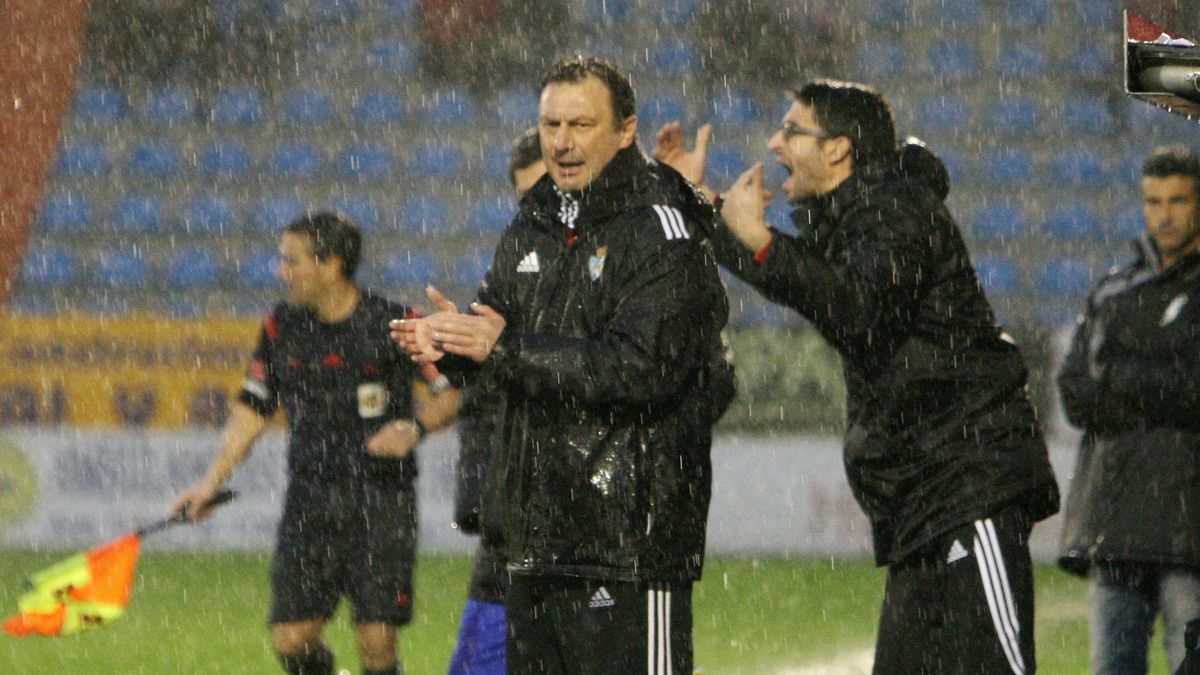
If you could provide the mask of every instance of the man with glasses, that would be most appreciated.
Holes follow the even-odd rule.
[[[1058,491],[1026,388],[1027,372],[1018,347],[999,327],[980,286],[957,226],[944,203],[950,184],[943,164],[919,142],[898,147],[891,110],[881,95],[865,85],[819,80],[792,91],[792,105],[768,145],[788,175],[783,184],[798,234],[786,234],[765,224],[762,164],[752,166],[716,201],[725,224],[714,239],[719,262],[770,299],[800,312],[841,353],[848,393],[845,463],[853,493],[871,521],[876,561],[889,568],[876,648],[874,673],[1033,673],[1033,580],[1027,540],[1033,523],[1058,511]],[[654,155],[697,183],[702,182],[708,129],[701,130],[695,151],[685,152],[678,124],[662,129]]]

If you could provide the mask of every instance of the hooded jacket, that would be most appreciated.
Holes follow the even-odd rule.
[[[1060,562],[1068,570],[1084,574],[1092,562],[1135,562],[1180,565],[1200,569],[1200,411],[1200,254],[1191,253],[1160,273],[1158,254],[1147,236],[1136,241],[1137,260],[1107,275],[1093,290],[1058,379],[1067,418],[1084,432],[1068,497]]]
[[[711,487],[711,429],[733,396],[732,374],[720,336],[728,314],[727,301],[705,233],[712,228],[713,208],[673,170],[652,163],[634,146],[620,151],[590,185],[578,193],[561,193],[546,176],[521,199],[519,213],[502,236],[478,298],[506,318],[506,329],[478,375],[499,384],[508,400],[500,424],[501,443],[489,463],[482,516],[485,539],[502,542],[512,573],[652,581],[695,580],[700,576]]]
[[[770,249],[756,260],[723,226],[713,240],[721,263],[772,300],[792,308],[810,321],[841,355],[847,388],[847,423],[843,456],[852,492],[870,520],[877,564],[896,563],[915,553],[938,535],[1015,503],[1035,522],[1058,511],[1058,494],[1042,436],[1026,391],[1027,372],[1017,345],[999,327],[972,268],[964,242],[944,202],[950,185],[941,161],[921,145],[909,144],[887,162],[861,168],[831,192],[803,202],[791,215],[800,235],[791,236],[773,229]]]

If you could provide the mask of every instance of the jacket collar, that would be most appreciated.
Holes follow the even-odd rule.
[[[547,175],[522,200],[523,204],[528,203],[543,221],[552,221],[558,226],[571,226],[578,227],[604,220],[621,211],[653,203],[653,195],[657,193],[651,187],[658,183],[650,168],[650,163],[634,144],[617,152],[613,159],[589,185],[578,191],[562,192]]]

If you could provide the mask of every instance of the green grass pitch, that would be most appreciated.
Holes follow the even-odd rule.
[[[252,675],[278,673],[265,624],[268,605],[268,555],[252,553],[187,554],[148,552],[140,560],[130,606],[125,616],[114,624],[78,635],[52,639],[30,638],[19,640],[0,633],[0,673],[27,675],[210,673],[216,675]],[[776,673],[841,660],[871,648],[885,573],[864,561],[711,558],[694,596],[696,666],[706,674]],[[417,566],[415,619],[401,634],[402,654],[409,675],[444,674],[456,633],[472,561],[465,557],[422,555]],[[1040,672],[1069,675],[1087,673],[1086,584],[1045,565],[1037,570],[1037,645]],[[13,614],[24,577],[68,553],[0,550],[0,614]],[[345,606],[326,630],[327,639],[337,653],[339,668],[360,672]],[[1166,672],[1161,646],[1154,646],[1151,672]]]

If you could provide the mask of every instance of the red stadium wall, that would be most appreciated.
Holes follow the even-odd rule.
[[[0,155],[5,163],[0,175],[0,307],[7,301],[18,272],[29,232],[29,226],[38,205],[57,143],[61,119],[74,94],[75,75],[81,51],[89,0],[0,0],[0,92]]]

